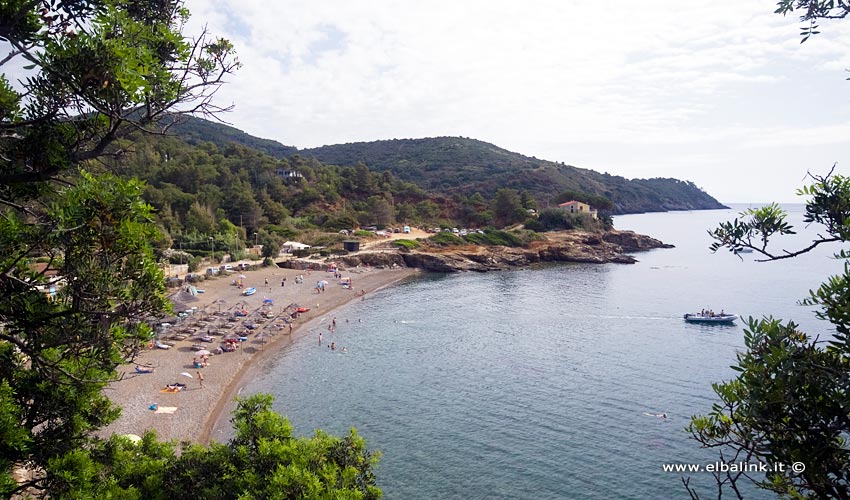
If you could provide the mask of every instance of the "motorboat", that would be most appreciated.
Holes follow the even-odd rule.
[[[686,313],[684,316],[684,321],[692,323],[725,324],[733,324],[738,317],[736,314],[722,313],[723,314],[699,313]]]

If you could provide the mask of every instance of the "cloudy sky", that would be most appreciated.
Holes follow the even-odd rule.
[[[440,136],[468,136],[531,156],[628,177],[673,177],[692,181],[723,202],[804,201],[794,195],[808,171],[823,174],[837,161],[839,173],[850,174],[850,21],[823,22],[821,34],[800,45],[798,18],[775,15],[775,0],[615,0],[607,3],[594,0],[433,0],[418,2],[388,0],[276,0],[187,0],[193,15],[188,33],[197,33],[203,25],[234,43],[244,66],[219,93],[219,103],[237,106],[224,120],[248,133],[302,148],[347,142]]]

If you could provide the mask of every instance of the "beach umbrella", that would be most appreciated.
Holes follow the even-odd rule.
[[[240,279],[246,279],[246,275],[242,274],[239,274],[237,277]]]
[[[194,378],[193,377],[190,373],[186,372],[181,372],[180,375],[190,378]]]
[[[211,353],[211,352],[205,349],[201,349],[203,350],[196,351],[194,354],[197,356],[203,356],[210,355]]]

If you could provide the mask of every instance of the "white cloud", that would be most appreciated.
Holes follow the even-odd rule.
[[[522,153],[592,168],[609,163],[608,171],[629,177],[667,175],[690,179],[703,176],[698,169],[711,167],[713,176],[764,175],[749,160],[740,162],[729,151],[748,152],[785,169],[797,168],[796,159],[782,148],[808,147],[847,163],[850,143],[850,87],[842,86],[850,60],[850,36],[839,22],[824,26],[823,33],[800,45],[796,18],[774,15],[775,2],[768,0],[695,1],[672,4],[667,0],[598,2],[590,0],[517,2],[480,0],[411,2],[387,0],[329,1],[189,0],[195,28],[206,21],[213,32],[232,39],[245,66],[219,94],[238,108],[225,119],[250,133],[301,147],[382,138],[460,135],[478,138]],[[722,199],[742,194],[719,183],[711,193]],[[616,152],[637,149],[642,153],[628,162]],[[764,191],[750,194],[761,199],[773,196],[765,182]]]

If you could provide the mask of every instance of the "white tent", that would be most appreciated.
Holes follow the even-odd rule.
[[[283,244],[283,248],[285,251],[300,250],[310,248],[310,246],[299,242],[292,241],[288,241]]]

